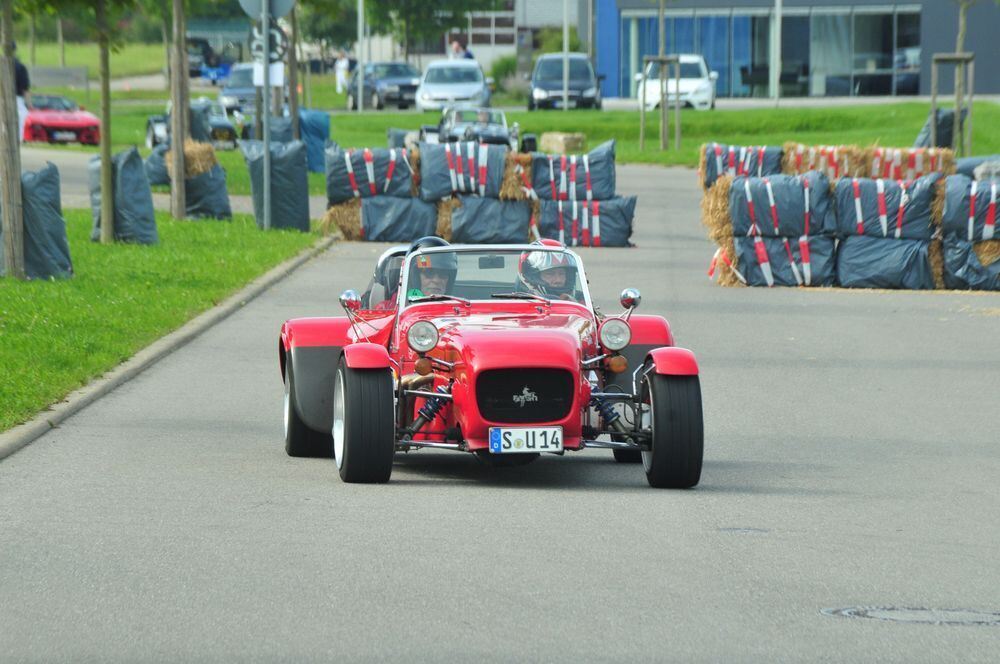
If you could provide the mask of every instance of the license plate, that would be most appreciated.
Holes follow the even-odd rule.
[[[409,100],[414,100],[415,98],[415,93],[405,93],[402,95],[404,99]]]
[[[76,133],[71,131],[62,131],[60,132],[53,132],[53,139],[57,141],[76,141]]]
[[[577,100],[570,99],[567,104],[567,108],[575,108],[577,105]],[[554,108],[563,108],[563,103],[561,97],[554,102]]]
[[[496,454],[555,452],[563,451],[563,439],[561,427],[521,427],[517,428],[501,427],[490,427],[489,434],[490,453]]]

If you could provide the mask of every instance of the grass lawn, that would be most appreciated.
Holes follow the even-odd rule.
[[[159,73],[165,69],[163,43],[144,44],[140,43],[129,43],[124,45],[120,51],[110,53],[110,73],[114,78]],[[71,67],[88,67],[88,78],[95,80],[99,78],[99,50],[96,43],[75,43],[67,42],[65,46],[66,66]],[[57,42],[37,42],[36,47],[36,65],[43,67],[60,67],[59,51]],[[27,42],[23,42],[18,50],[19,56],[25,64],[29,64],[30,49]]]
[[[118,365],[144,347],[220,301],[272,267],[313,243],[317,235],[286,231],[260,232],[250,216],[239,215],[231,222],[177,222],[160,213],[157,217],[160,245],[151,246],[117,244],[106,246],[90,242],[91,217],[88,209],[66,212],[69,239],[76,276],[70,279],[51,282],[20,282],[0,278],[0,377],[0,432],[24,421],[93,378]]]

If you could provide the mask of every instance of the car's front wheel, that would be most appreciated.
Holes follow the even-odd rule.
[[[392,377],[388,369],[350,369],[342,358],[335,379],[333,406],[333,427],[332,432],[336,462],[342,480],[351,483],[383,483],[388,481],[391,475],[395,445]]]
[[[333,447],[330,435],[311,428],[299,417],[295,394],[295,377],[292,359],[290,355],[286,360],[284,386],[284,418],[285,448],[288,455],[294,457],[314,457],[329,458],[332,454]]]
[[[649,373],[644,382],[644,394],[650,406],[651,444],[650,450],[642,452],[642,460],[649,484],[657,488],[689,488],[697,485],[700,479],[703,456],[703,420],[700,384],[697,376],[668,376]]]
[[[383,110],[384,106],[377,92],[373,92],[370,101],[370,108],[374,110]]]

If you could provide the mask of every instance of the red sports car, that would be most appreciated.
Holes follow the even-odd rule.
[[[675,346],[668,322],[660,316],[633,314],[641,299],[637,290],[626,289],[620,298],[624,313],[607,317],[593,308],[581,258],[551,239],[528,245],[451,245],[438,238],[425,238],[410,245],[391,248],[378,259],[370,286],[362,296],[348,289],[340,298],[346,317],[289,319],[282,325],[278,347],[279,363],[284,382],[285,449],[290,456],[333,456],[345,482],[386,482],[390,479],[395,452],[432,448],[471,453],[496,466],[526,465],[544,453],[559,455],[589,448],[612,449],[616,461],[642,463],[650,486],[686,489],[699,483],[703,453],[703,417],[697,362],[692,352]]]
[[[94,145],[99,144],[101,123],[97,117],[79,107],[72,101],[65,97],[53,95],[32,94],[30,98],[31,105],[26,119],[23,138],[25,142],[65,143],[72,142]]]

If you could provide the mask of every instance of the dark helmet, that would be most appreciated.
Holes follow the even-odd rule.
[[[421,270],[436,270],[445,271],[447,275],[447,283],[446,292],[450,292],[454,284],[457,271],[457,255],[453,252],[435,252],[420,254],[410,260],[410,275],[408,288],[419,290],[421,284],[419,275]],[[414,241],[407,252],[407,256],[426,248],[451,246],[448,242],[436,236],[428,236]]]
[[[575,294],[577,269],[574,260],[569,254],[553,251],[534,251],[522,253],[520,261],[518,278],[521,286],[528,291],[547,297],[556,297]],[[564,269],[566,278],[563,286],[551,286],[542,279],[542,273],[557,268]],[[545,239],[532,243],[540,246],[551,247],[564,247],[557,240]]]

